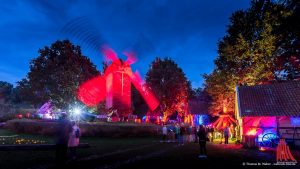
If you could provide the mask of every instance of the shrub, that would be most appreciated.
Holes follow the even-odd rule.
[[[82,136],[110,137],[140,137],[155,136],[159,135],[160,131],[161,131],[161,127],[156,125],[150,124],[125,123],[119,123],[97,122],[91,123],[80,123],[80,127]],[[7,122],[5,127],[9,129],[18,133],[34,134],[49,135],[55,135],[57,125],[57,121],[51,120],[40,120],[18,119],[14,119],[16,120],[11,120]]]
[[[26,115],[28,112],[32,113],[36,111],[35,109],[27,108],[22,108],[11,105],[5,104],[1,104],[0,107],[0,122],[5,122],[9,120],[15,119],[17,116],[18,115],[23,115],[21,116],[26,117]]]
[[[27,119],[16,119],[8,121],[7,122],[5,127],[9,129],[18,133],[34,134],[49,135],[54,135],[56,130],[56,122],[52,121],[33,120]]]

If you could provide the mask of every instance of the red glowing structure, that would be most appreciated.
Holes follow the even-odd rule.
[[[289,148],[289,147],[285,141],[285,139],[280,139],[280,141],[277,147],[276,156],[277,162],[288,161],[297,162],[295,158],[293,156]]]
[[[116,53],[112,49],[105,47],[102,51],[105,57],[112,62],[106,69],[103,75],[99,76],[88,81],[80,85],[78,92],[78,97],[82,102],[88,106],[94,106],[105,99],[106,99],[106,109],[112,108],[117,109],[119,113],[131,111],[131,83],[136,88],[144,99],[148,106],[151,111],[155,110],[158,106],[159,102],[154,95],[151,90],[142,79],[138,72],[133,73],[130,65],[136,61],[133,53],[124,53],[124,55],[128,57],[126,61],[124,61],[118,58]]]
[[[223,113],[224,114],[220,114],[219,118],[213,123],[214,128],[218,130],[222,130],[227,127],[228,127],[232,124],[236,124],[235,125],[237,124],[235,120],[235,119],[232,118],[229,114]]]

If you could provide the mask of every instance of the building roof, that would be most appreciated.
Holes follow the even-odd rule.
[[[300,81],[292,81],[290,82],[286,82],[271,84],[264,85],[246,86],[241,86],[237,87],[237,92],[239,113],[241,117],[250,116],[300,116]]]
[[[195,99],[191,99],[191,101],[190,99],[188,103],[189,109],[189,113],[192,114],[208,114],[208,111],[209,103],[205,101]]]

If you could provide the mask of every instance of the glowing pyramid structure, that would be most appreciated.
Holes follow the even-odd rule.
[[[288,161],[298,162],[296,160],[291,153],[291,152],[288,145],[286,143],[284,139],[280,139],[280,141],[277,147],[276,153],[277,155],[276,154],[277,158],[277,162]]]
[[[142,79],[138,72],[133,73],[130,65],[135,62],[135,58],[133,53],[124,53],[124,55],[128,57],[126,61],[119,59],[114,51],[107,47],[102,50],[105,57],[109,59],[112,63],[108,66],[103,74],[83,83],[79,87],[78,93],[78,97],[82,102],[88,106],[93,106],[97,105],[100,101],[106,100],[106,109],[113,108],[119,112],[130,111],[131,109],[131,83],[136,88],[144,99],[148,106],[151,111],[155,110],[158,106],[159,102],[154,95],[151,90],[147,85]]]
[[[230,126],[232,124],[237,124],[234,118],[232,118],[230,114],[225,113],[221,113],[223,114],[220,114],[219,118],[213,123],[213,127],[218,130],[222,130],[226,127]]]

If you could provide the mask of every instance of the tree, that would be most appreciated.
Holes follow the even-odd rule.
[[[289,80],[300,79],[300,22],[298,21],[300,17],[300,2],[296,0],[288,0],[283,2],[286,8],[291,14],[285,18],[276,33],[281,37],[278,42],[278,48],[276,53],[277,55],[276,63],[277,67],[277,72],[278,80]]]
[[[139,92],[133,85],[131,85],[131,89],[132,95],[131,93],[132,106],[133,114],[134,114],[140,117],[141,119],[145,114],[146,116],[146,114],[148,110],[148,106]]]
[[[225,106],[228,112],[232,112],[234,111],[235,87],[235,79],[232,78],[234,77],[230,77],[230,75],[224,71],[218,71],[214,70],[213,73],[209,74],[210,75],[205,74],[204,77],[206,79],[205,84],[205,89],[204,89],[210,96],[212,100],[209,109],[210,114],[214,116],[215,115],[217,115],[224,110]]]
[[[210,110],[212,114],[220,113],[225,107],[229,112],[234,112],[235,90],[236,85],[252,85],[265,83],[269,83],[275,81],[279,78],[278,70],[282,70],[278,63],[278,56],[283,54],[280,50],[282,49],[281,42],[284,38],[282,28],[284,21],[292,15],[291,10],[287,9],[283,4],[275,3],[269,0],[268,1],[260,0],[253,0],[249,9],[234,12],[230,18],[230,23],[227,30],[227,34],[218,42],[218,55],[215,61],[216,66],[213,72],[209,75],[205,74],[204,77],[206,81],[206,90],[211,95],[213,102]]]
[[[4,81],[0,81],[0,104],[1,102],[5,103],[10,102],[8,101],[12,99],[13,85],[9,83]]]
[[[72,104],[77,101],[77,90],[79,85],[87,80],[101,74],[96,68],[96,67],[86,56],[82,55],[80,47],[74,45],[68,40],[63,41],[57,41],[49,47],[47,46],[39,50],[39,56],[30,62],[30,70],[27,75],[27,78],[23,79],[19,84],[20,91],[24,93],[23,97],[27,92],[31,97],[31,101],[34,105],[38,105],[42,104],[50,99],[58,108],[67,108],[69,104]]]
[[[170,58],[166,58],[162,60],[160,58],[156,58],[151,64],[150,68],[146,75],[146,81],[158,98],[161,104],[161,110],[166,117],[176,111],[182,116],[186,113],[188,98],[191,90],[189,82],[181,68],[172,60]]]
[[[231,23],[228,28],[228,34],[219,42],[218,51],[219,56],[216,61],[217,69],[229,71],[232,75],[236,76],[239,84],[244,84],[251,85],[267,81],[273,80],[276,78],[274,62],[276,58],[275,53],[278,47],[278,42],[280,37],[276,32],[280,27],[284,19],[290,15],[289,11],[285,9],[283,5],[275,4],[270,1],[252,1],[251,6],[247,11],[239,11],[233,14],[231,18]]]
[[[17,82],[17,85],[15,89],[15,102],[20,103],[25,103],[29,104],[38,103],[40,102],[38,97],[34,97],[34,93],[32,88],[31,87],[28,79],[27,78],[23,78],[23,79]]]

